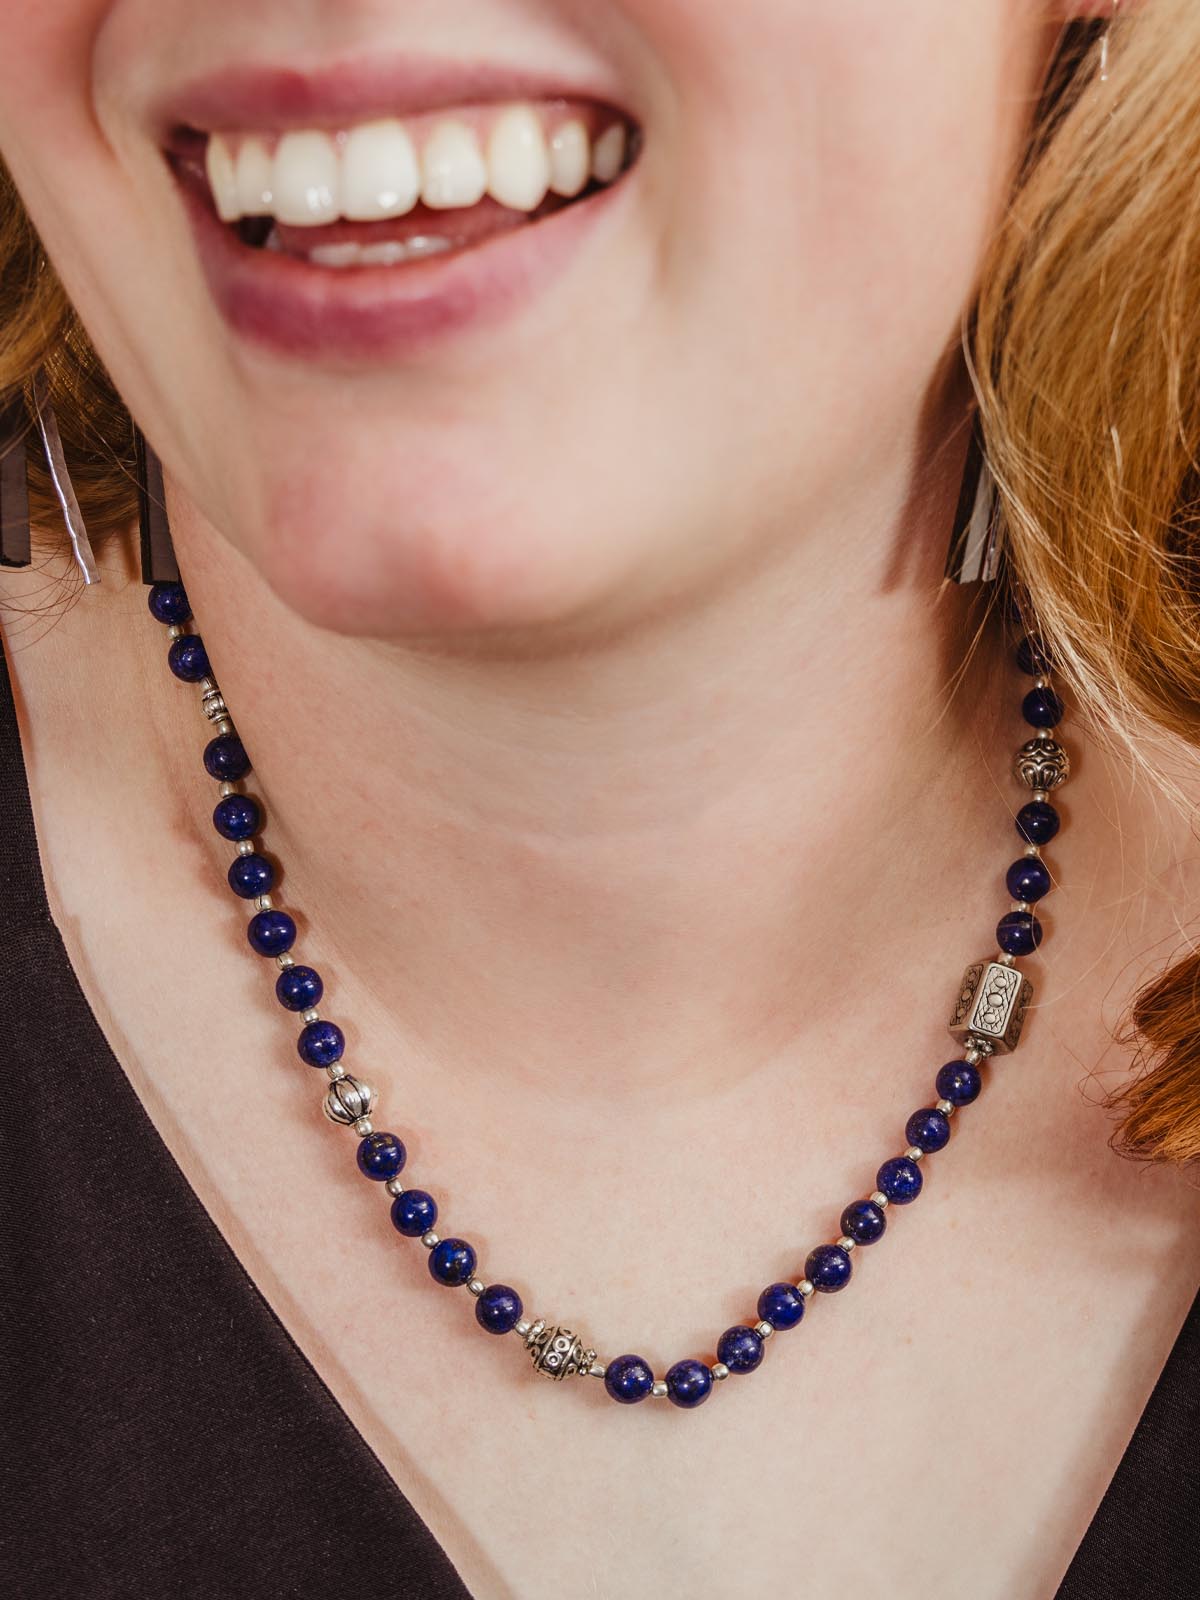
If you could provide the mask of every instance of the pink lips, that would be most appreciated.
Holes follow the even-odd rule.
[[[620,209],[630,174],[534,222],[524,222],[470,247],[393,266],[322,267],[280,252],[250,248],[216,216],[208,191],[175,166],[210,293],[231,328],[251,342],[291,357],[358,361],[389,360],[416,352],[453,333],[492,325],[528,302],[567,266],[592,231]],[[335,126],[385,112],[402,115],[457,105],[525,98],[609,98],[600,86],[507,68],[406,58],[335,64],[311,71],[245,65],[188,82],[151,110],[162,143],[168,147],[183,128],[269,130],[300,126]]]

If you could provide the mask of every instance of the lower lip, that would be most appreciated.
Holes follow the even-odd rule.
[[[463,249],[392,266],[327,268],[272,250],[248,248],[214,213],[208,197],[180,184],[212,297],[230,326],[243,338],[287,356],[375,361],[413,353],[465,330],[494,326],[526,305],[562,273],[601,223],[614,217],[633,171],[629,170],[614,184],[543,218]]]

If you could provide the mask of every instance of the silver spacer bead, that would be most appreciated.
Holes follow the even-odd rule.
[[[219,794],[224,799],[240,792],[236,782],[226,780],[221,782],[219,786]]]
[[[519,1319],[511,1331],[523,1338],[528,1334],[533,1325],[532,1319]]]
[[[956,1108],[952,1102],[944,1098],[942,1098],[936,1101],[936,1109],[940,1111],[947,1117],[952,1116]]]
[[[275,958],[278,966],[283,970],[295,965],[295,957],[289,952],[285,952]]]
[[[466,1286],[471,1295],[477,1297],[483,1294],[486,1286],[483,1280],[473,1276],[468,1282]]]
[[[665,1380],[656,1380],[653,1384],[650,1393],[651,1397],[656,1398],[666,1398],[668,1395],[668,1387]]]
[[[772,1324],[765,1320],[761,1320],[752,1326],[754,1330],[764,1341],[773,1335],[775,1330]]]
[[[199,680],[196,686],[202,695],[211,690],[216,689],[217,685],[215,678],[211,676],[206,676]]]
[[[267,911],[273,909],[273,903],[270,894],[263,894],[254,898],[253,903],[256,911]]]
[[[1000,952],[992,959],[995,964],[1011,967],[1015,965],[1015,957],[1009,952]]]
[[[807,1299],[815,1293],[815,1287],[811,1281],[806,1278],[803,1278],[794,1284],[798,1292]]]
[[[838,1238],[835,1243],[849,1254],[856,1246],[856,1241],[849,1236],[843,1235]]]
[[[308,1008],[302,1014],[302,1019],[304,1023],[311,1024],[320,1020],[319,1013],[316,1008]]]
[[[1010,902],[1010,911],[1020,913],[1027,913],[1032,912],[1034,908],[1032,903],[1021,900]]]
[[[373,1124],[369,1117],[363,1116],[358,1119],[354,1124],[354,1128],[356,1133],[363,1137],[371,1134],[374,1130]]]
[[[429,1249],[433,1249],[439,1242],[440,1237],[435,1231],[431,1229],[421,1236],[421,1243]]]
[[[710,1370],[712,1377],[715,1381],[722,1381],[728,1378],[730,1369],[723,1363],[718,1361],[711,1366]]]
[[[237,842],[237,852],[239,856],[245,857],[254,853],[254,845],[252,840],[244,839]]]
[[[183,625],[178,623],[174,623],[169,625],[167,630],[168,636],[172,641],[187,635],[188,629]]]
[[[1044,789],[1037,789],[1032,792],[1031,801],[1044,803],[1049,800],[1049,791]]]
[[[222,736],[235,734],[235,728],[231,719],[226,715],[220,715],[214,722],[215,733]]]
[[[228,716],[228,708],[219,690],[215,686],[204,691],[201,700],[201,708],[203,713],[211,722]]]
[[[346,1070],[343,1064],[339,1061],[331,1064],[325,1069],[331,1081],[336,1082],[342,1079],[346,1074]]]
[[[1023,854],[1026,858],[1037,859],[1041,859],[1041,849],[1040,845],[1031,843],[1025,847]]]
[[[869,1197],[874,1204],[882,1210],[889,1204],[889,1197],[880,1190],[875,1190]]]
[[[387,1192],[394,1198],[401,1196],[405,1191],[405,1186],[399,1177],[394,1177],[387,1180],[385,1186]]]
[[[598,1360],[594,1360],[589,1367],[585,1376],[591,1376],[602,1379],[606,1376],[606,1365]]]
[[[911,1145],[904,1151],[904,1155],[914,1162],[918,1162],[922,1159],[925,1152],[919,1146]]]
[[[1033,687],[1040,689],[1045,689],[1050,687],[1051,680],[1049,676],[1043,673],[1036,676],[1033,681]]]

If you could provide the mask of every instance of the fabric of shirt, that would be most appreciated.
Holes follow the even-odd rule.
[[[48,906],[7,662],[0,648],[0,1134],[0,1593],[24,1600],[472,1600],[451,1561],[270,1307],[223,1237],[150,1121],[90,1009]],[[1196,1600],[1200,1592],[1200,1299],[1198,1294],[1093,1520],[1056,1595],[1026,1600]],[[930,1561],[937,1564],[938,1507],[930,1505]]]

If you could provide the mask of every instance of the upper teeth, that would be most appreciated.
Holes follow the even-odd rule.
[[[543,114],[532,105],[516,104],[498,109],[482,127],[479,117],[444,115],[415,127],[395,118],[374,119],[335,133],[322,130],[291,130],[273,138],[252,134],[211,133],[207,143],[206,169],[218,215],[228,223],[246,216],[268,215],[285,224],[319,226],[341,218],[366,221],[403,215],[420,201],[431,208],[448,209],[474,205],[486,194],[505,206],[524,211],[536,210],[549,191],[568,198],[577,195],[591,177],[608,184],[620,173],[627,153],[626,127],[614,121],[593,142],[584,118],[572,115],[548,130]]]

